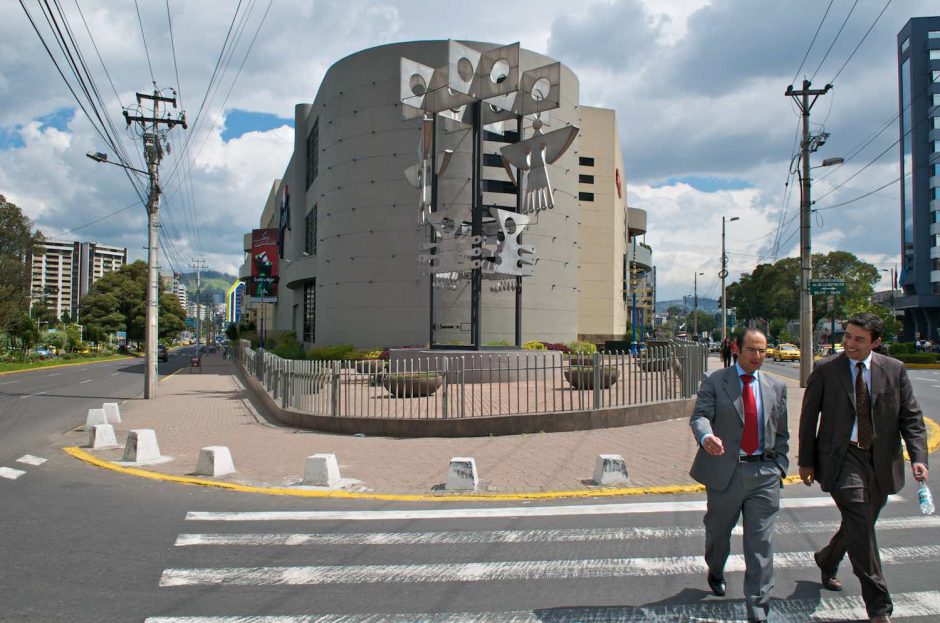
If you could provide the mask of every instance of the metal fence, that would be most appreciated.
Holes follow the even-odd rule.
[[[694,343],[675,343],[647,348],[636,355],[623,352],[572,356],[553,352],[547,357],[545,352],[497,355],[471,353],[390,361],[334,361],[284,360],[264,350],[253,351],[247,341],[241,340],[237,353],[238,364],[261,384],[283,408],[322,416],[403,419],[450,419],[587,410],[658,402],[693,397],[706,370],[707,347]]]

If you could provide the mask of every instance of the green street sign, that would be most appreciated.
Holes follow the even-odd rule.
[[[810,295],[823,294],[831,295],[838,294],[845,294],[846,290],[846,284],[844,279],[810,279],[808,289]]]

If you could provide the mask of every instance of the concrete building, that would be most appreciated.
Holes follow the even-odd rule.
[[[243,301],[246,286],[245,281],[237,280],[226,290],[225,297],[225,323],[238,323],[242,317]]]
[[[47,307],[60,319],[66,312],[73,321],[79,322],[79,304],[82,297],[87,294],[92,285],[107,273],[121,268],[127,261],[127,248],[104,245],[94,242],[81,242],[49,240],[44,243],[45,253],[32,256],[31,261],[32,272],[31,279],[31,307],[35,302],[44,301]]]
[[[940,16],[910,19],[897,36],[899,81],[901,192],[900,197],[901,233],[901,263],[900,284],[903,294],[896,299],[896,309],[904,312],[904,327],[902,339],[909,341],[919,338],[937,340],[940,336]]]
[[[422,41],[387,45],[361,51],[337,62],[327,71],[313,103],[295,106],[295,148],[282,178],[273,184],[259,222],[259,228],[278,228],[280,207],[288,204],[283,255],[279,265],[278,301],[262,309],[253,301],[247,314],[274,331],[292,330],[308,345],[351,343],[359,347],[419,345],[429,341],[429,311],[432,291],[436,344],[469,344],[470,289],[468,280],[435,279],[436,289],[419,264],[422,243],[430,242],[430,229],[419,225],[418,193],[402,172],[416,163],[421,120],[402,121],[400,68],[402,56],[434,68],[448,64],[448,41]],[[560,106],[542,115],[546,132],[573,124],[583,129],[573,146],[547,168],[555,194],[555,208],[534,214],[523,241],[535,246],[535,274],[522,280],[522,340],[570,341],[580,336],[598,340],[623,337],[628,315],[624,295],[624,258],[631,252],[630,234],[645,231],[645,212],[626,209],[626,182],[613,111],[579,106],[579,80],[569,68],[560,65]],[[454,151],[448,167],[440,178],[440,206],[446,210],[471,205],[471,128],[452,120],[440,121],[437,149]],[[500,148],[518,139],[513,125],[484,127],[481,180],[483,205],[515,209],[516,191],[501,163]],[[515,292],[485,285],[482,291],[482,343],[514,342]],[[519,50],[519,68],[525,71],[549,65],[554,60],[527,50]],[[238,278],[250,278],[252,264],[247,256]],[[480,51],[493,44],[462,42]],[[531,135],[531,118],[526,117],[523,132]],[[595,165],[579,164],[579,157],[593,158]],[[252,244],[250,232],[245,238],[246,254]],[[593,192],[593,201],[577,199]]]

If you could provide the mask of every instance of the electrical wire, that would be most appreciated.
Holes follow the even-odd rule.
[[[139,6],[138,0],[134,0],[137,15],[143,42],[152,84],[156,84],[155,80],[149,51]]]
[[[823,16],[820,21],[816,31],[797,70],[796,71],[792,80],[791,79],[791,84],[795,83],[798,76],[808,56],[814,45],[825,20],[833,4],[834,0],[830,0],[830,1]]]
[[[854,56],[874,27],[883,15],[893,0],[887,0],[887,1],[881,11],[846,60],[830,81],[830,83],[834,83],[839,76]]]
[[[818,73],[825,61],[828,57],[835,44],[838,40],[854,10],[857,5],[859,0],[855,0],[851,8],[835,36],[833,40],[820,62],[810,79],[811,82]]]

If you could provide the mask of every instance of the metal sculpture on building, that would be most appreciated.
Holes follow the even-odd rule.
[[[431,275],[431,341],[434,345],[433,289],[454,289],[458,280],[471,280],[471,347],[480,347],[482,279],[493,281],[492,292],[516,291],[516,343],[521,340],[521,277],[532,275],[536,262],[534,245],[522,244],[522,234],[532,214],[554,206],[553,192],[547,166],[560,158],[575,140],[579,129],[571,125],[543,134],[544,114],[561,106],[561,64],[555,63],[521,72],[519,43],[481,51],[456,41],[448,41],[448,63],[437,69],[407,58],[400,59],[400,96],[403,120],[422,119],[418,163],[404,171],[409,182],[419,190],[420,224],[430,230],[430,242],[423,243],[419,257],[423,272]],[[438,203],[439,181],[453,152],[436,150],[438,117],[471,125],[473,138],[470,210],[450,203],[442,207]],[[503,124],[515,121],[518,141],[501,149],[503,165],[517,189],[516,211],[482,205],[482,127],[501,130]],[[522,139],[523,117],[532,117],[533,135],[527,139]]]

